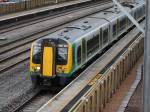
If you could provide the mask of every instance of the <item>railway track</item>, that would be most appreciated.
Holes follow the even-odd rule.
[[[72,13],[76,10],[83,9],[84,11],[84,8],[98,6],[96,5],[102,2],[97,1],[99,2],[92,2],[91,4],[87,4],[87,3],[79,5],[80,6],[72,7],[74,8],[69,7],[63,10],[57,10],[56,8],[56,11],[52,11],[51,13],[51,11],[47,14],[39,16],[33,17],[35,18],[30,18],[26,20],[24,20],[17,22],[11,24],[5,25],[0,26],[0,34],[10,31],[12,31],[12,30],[21,28],[27,26],[37,23],[51,19],[52,19],[65,15]]]
[[[54,91],[49,92],[51,91],[40,91],[38,94],[29,101],[27,102],[21,107],[14,110],[12,111],[15,112],[35,112],[43,105],[53,97],[55,96],[53,95],[57,95],[55,94],[59,92],[57,91],[58,92]]]
[[[41,91],[29,100],[24,103],[25,104],[20,107],[16,108],[13,110],[11,111],[14,112],[35,112],[44,104],[54,96],[57,92],[42,91]]]
[[[68,25],[67,24],[66,22],[63,23],[55,24],[55,25],[48,27],[43,30],[32,34],[28,36],[26,36],[22,38],[18,38],[12,41],[6,42],[6,43],[2,41],[2,43],[0,45],[1,49],[0,50],[0,62],[1,64],[0,69],[0,73],[2,73],[15,66],[19,64],[28,60],[29,58],[29,52],[31,43],[37,39],[40,38],[45,35],[56,31]],[[82,9],[86,9],[87,11],[87,12],[94,7],[98,6],[96,7],[102,6],[102,4],[111,3],[108,1],[104,2],[106,3],[102,2],[104,3],[101,2],[98,4],[91,5],[91,6],[87,8],[87,7],[82,8],[78,10],[76,9],[74,12],[79,12],[84,10]],[[66,15],[68,15],[74,11],[70,11],[72,12],[67,12],[67,14],[65,14],[61,15],[61,16]],[[96,13],[97,11],[101,11],[99,10],[95,10],[94,12],[90,12],[90,14]],[[76,19],[82,18],[80,17],[88,16],[86,15],[81,16],[77,18]],[[51,19],[49,21],[53,18],[55,17],[51,17]],[[39,24],[37,21],[36,24]],[[6,33],[9,35],[9,32]],[[73,20],[72,18],[71,22]],[[60,18],[60,14],[59,16]],[[42,22],[41,20],[40,22]],[[32,25],[31,26],[32,28]]]

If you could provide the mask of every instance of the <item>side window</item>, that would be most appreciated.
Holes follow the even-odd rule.
[[[124,30],[125,27],[126,29],[126,17],[125,17],[121,19],[120,22],[120,31]]]
[[[139,17],[136,18],[139,18],[141,13],[141,8],[139,8],[137,12],[137,16]]]
[[[142,15],[142,6],[139,10],[139,14],[138,12],[139,15],[138,17],[139,19]]]
[[[95,35],[97,36],[93,36],[93,38],[89,39],[87,42],[87,54],[88,56],[94,52],[99,48],[99,35]]]
[[[131,14],[134,19],[135,17],[135,11],[132,11]]]
[[[100,34],[99,32],[100,36],[100,47],[102,47],[102,39],[103,41],[102,36],[102,29],[100,29]]]
[[[82,45],[78,46],[77,51],[77,64],[79,65],[81,62],[81,46]]]
[[[128,25],[132,25],[130,24],[132,23],[129,18],[128,19]]]
[[[127,19],[128,18],[124,17],[123,22],[124,26],[123,24],[123,28],[126,28],[126,23]]]
[[[97,34],[94,38],[94,48],[95,50],[99,48],[99,35]]]
[[[117,33],[117,26],[116,22],[113,26],[113,37],[115,37]]]
[[[136,8],[134,15],[135,19],[139,18],[138,17],[138,13],[137,15],[138,11]]]
[[[103,44],[105,45],[108,41],[108,36],[109,36],[108,32],[108,28],[104,30],[103,31]]]
[[[120,26],[119,27],[120,31],[122,31],[123,25],[123,19],[120,19]]]
[[[137,20],[138,16],[138,8],[135,13],[135,17]]]

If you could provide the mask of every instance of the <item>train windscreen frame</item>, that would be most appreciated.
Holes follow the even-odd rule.
[[[41,62],[41,45],[39,44],[37,44],[33,46],[33,50],[32,59],[33,63],[38,64],[42,63]]]
[[[58,40],[58,45],[56,47],[56,51],[57,49],[56,54],[56,64],[61,65],[66,65],[68,61],[68,49],[67,42],[63,41],[65,40],[59,39]],[[33,62],[35,64],[40,64],[41,62],[41,56],[42,55],[41,51],[42,53],[41,48],[42,50],[41,45],[42,44],[38,43],[34,45],[33,46],[32,63]]]

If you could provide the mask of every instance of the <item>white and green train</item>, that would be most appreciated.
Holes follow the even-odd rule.
[[[31,49],[30,64],[30,70],[31,78],[33,82],[35,85],[40,84],[44,84],[44,82],[54,80],[57,78],[62,79],[62,78],[66,78],[66,79],[70,77],[80,68],[84,65],[90,60],[97,54],[102,52],[104,48],[111,44],[130,28],[133,26],[132,22],[127,18],[125,14],[118,10],[112,7],[112,8],[107,9],[95,14],[76,21],[74,22],[70,25],[60,30],[55,32],[35,41],[32,45]],[[145,17],[145,4],[141,1],[134,3],[124,3],[122,4],[125,9],[138,21],[139,21]]]

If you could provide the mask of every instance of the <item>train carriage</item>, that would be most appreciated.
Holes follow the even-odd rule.
[[[66,79],[74,75],[75,72],[90,60],[97,54],[102,52],[104,48],[111,44],[112,42],[116,40],[133,25],[130,21],[121,11],[117,10],[114,8],[110,8],[95,14],[84,18],[72,23],[71,25],[53,33],[46,36],[36,41],[32,44],[31,50],[30,67],[30,71],[32,82],[36,85],[44,84],[48,82],[48,83],[51,82],[56,79]],[[143,19],[145,10],[145,6],[143,2],[139,3],[131,4],[123,4],[124,8],[135,17],[138,22],[142,17]],[[138,14],[141,13],[143,14]]]

